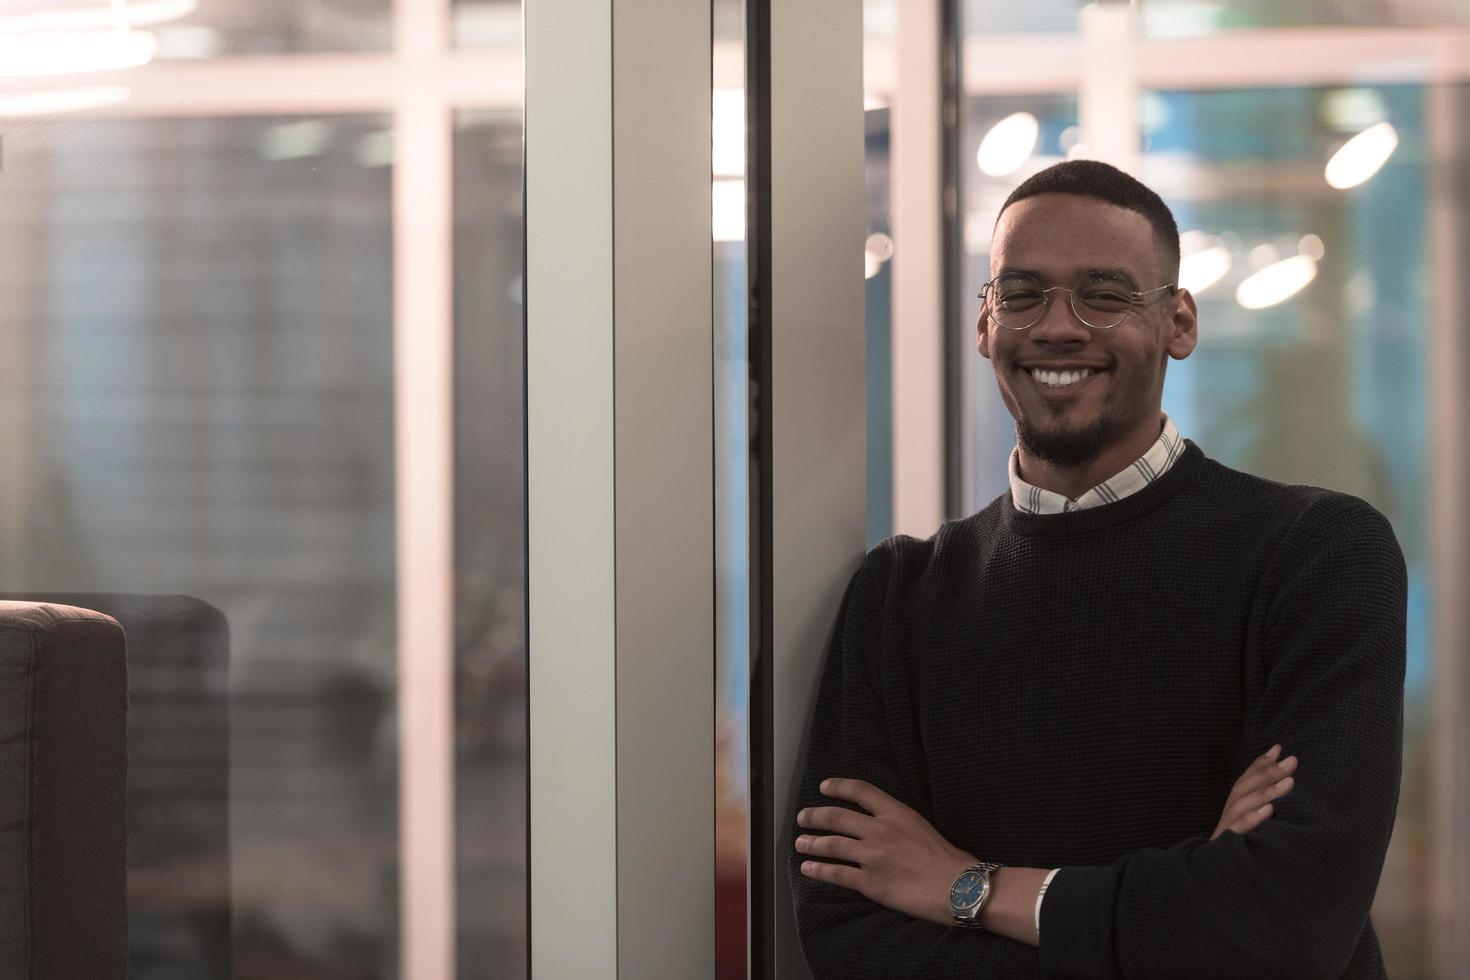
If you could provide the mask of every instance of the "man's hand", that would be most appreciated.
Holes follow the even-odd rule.
[[[949,911],[948,892],[955,878],[976,862],[975,858],[946,841],[919,813],[870,784],[856,779],[834,778],[824,780],[819,788],[825,796],[857,803],[867,814],[836,806],[811,807],[798,813],[798,824],[805,829],[835,832],[830,835],[802,834],[796,841],[796,850],[810,856],[851,862],[855,867],[812,860],[802,862],[801,871],[806,876],[857,891],[878,904],[914,917],[949,926],[955,925]]]
[[[1277,745],[1253,762],[1235,783],[1211,840],[1218,838],[1227,828],[1242,836],[1269,818],[1274,811],[1271,801],[1282,796],[1292,788],[1294,781],[1290,774],[1296,767],[1297,760],[1294,755],[1276,764],[1275,759],[1281,747]]]

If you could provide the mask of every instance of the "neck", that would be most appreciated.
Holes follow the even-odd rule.
[[[1145,454],[1159,437],[1163,427],[1161,410],[1155,412],[1111,444],[1092,460],[1078,467],[1060,467],[1034,457],[1018,442],[1018,471],[1021,479],[1032,485],[1075,499],[1123,470]]]

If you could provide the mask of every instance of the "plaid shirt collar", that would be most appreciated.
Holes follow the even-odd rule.
[[[1013,505],[1017,511],[1030,514],[1061,514],[1115,502],[1141,489],[1160,477],[1174,464],[1184,448],[1184,441],[1167,413],[1162,413],[1163,427],[1159,438],[1144,455],[1122,471],[1073,500],[1058,493],[1028,484],[1019,475],[1019,449],[1013,449],[1009,464],[1009,476]]]

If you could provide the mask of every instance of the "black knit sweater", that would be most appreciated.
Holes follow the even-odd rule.
[[[829,775],[865,779],[916,809],[950,842],[987,862],[1059,870],[1042,901],[1039,949],[995,934],[947,928],[888,910],[847,889],[801,876],[791,816],[789,877],[803,949],[816,978],[1169,978],[1173,980],[1385,977],[1385,970],[1369,914],[1394,822],[1401,768],[1407,570],[1389,522],[1364,500],[1330,490],[1277,483],[1227,468],[1189,442],[1182,456],[1160,480],[1115,503],[1057,516],[1019,513],[1007,493],[969,518],[947,522],[929,539],[893,536],[870,551],[844,593],[822,678],[797,805],[850,805],[819,795],[817,784]],[[1235,779],[1276,742],[1300,759],[1293,787],[1259,828],[1210,840]]]

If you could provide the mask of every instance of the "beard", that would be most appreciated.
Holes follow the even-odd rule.
[[[1095,460],[1112,440],[1117,427],[1115,416],[1105,409],[1097,418],[1081,426],[1044,429],[1034,424],[1029,416],[1022,416],[1016,423],[1017,440],[1028,454],[1051,465],[1066,469],[1079,467]]]

